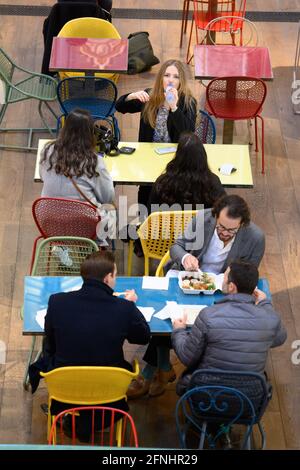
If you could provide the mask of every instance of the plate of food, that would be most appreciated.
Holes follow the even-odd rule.
[[[178,275],[179,286],[185,294],[195,295],[202,293],[208,295],[214,295],[215,291],[222,288],[222,283],[223,275],[216,275],[212,273],[201,272],[201,271],[196,272],[188,271],[181,271]]]

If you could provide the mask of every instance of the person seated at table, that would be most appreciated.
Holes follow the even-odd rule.
[[[83,282],[81,290],[64,293],[58,293],[50,296],[45,321],[45,338],[43,348],[43,354],[39,360],[30,366],[29,371],[32,393],[36,390],[40,379],[39,370],[46,372],[56,368],[68,366],[101,366],[120,367],[132,371],[132,366],[124,359],[123,345],[125,340],[131,343],[144,345],[148,343],[150,338],[150,329],[144,317],[135,304],[137,297],[133,289],[125,292],[125,299],[114,295],[114,288],[116,280],[117,268],[113,253],[106,251],[99,251],[88,256],[83,262],[80,269]],[[125,399],[115,403],[115,407],[127,411],[128,407]],[[72,406],[55,403],[55,413]]]
[[[177,384],[176,390],[179,395],[184,394],[188,386],[192,373],[198,369],[213,369],[264,373],[269,349],[282,345],[287,337],[287,333],[278,313],[274,310],[271,302],[261,290],[257,289],[259,274],[256,265],[243,262],[232,262],[225,271],[222,289],[226,296],[214,304],[203,309],[199,314],[192,328],[187,330],[185,317],[174,320],[172,338],[173,347],[179,359],[187,368],[183,373]]]
[[[172,269],[191,271],[196,271],[200,269],[205,272],[211,272],[217,274],[225,272],[230,262],[238,259],[242,261],[246,261],[254,264],[258,267],[263,256],[265,248],[265,236],[261,229],[254,224],[250,219],[250,210],[245,200],[241,197],[237,195],[224,195],[216,201],[212,209],[207,209],[203,211],[199,211],[196,217],[191,221],[183,235],[176,240],[170,250],[170,254],[173,264]]]
[[[119,98],[116,103],[116,110],[122,113],[141,113],[138,138],[139,142],[169,142],[178,143],[181,132],[186,131],[194,131],[196,118],[196,101],[191,92],[188,86],[186,73],[184,65],[178,60],[171,59],[162,64],[156,78],[153,88],[130,93],[124,95]],[[151,189],[151,185],[144,185],[139,187],[138,200],[139,204],[147,205]],[[156,154],[155,158],[160,158]]]
[[[94,124],[92,117],[88,111],[80,109],[74,109],[66,118],[65,123],[56,140],[48,143],[41,152],[40,167],[40,173],[43,183],[42,196],[49,197],[58,197],[85,201],[89,200],[93,204],[112,204],[115,199],[115,193],[112,179],[106,168],[103,158],[97,155],[95,149]]]
[[[237,195],[224,195],[215,202],[213,208],[202,211],[192,220],[183,236],[176,240],[170,251],[171,257],[175,265],[170,264],[171,270],[169,274],[178,275],[178,271],[173,270],[197,271],[200,267],[203,272],[211,272],[217,274],[224,272],[232,261],[239,260],[246,261],[258,266],[263,256],[265,247],[265,238],[263,232],[255,224],[250,221],[250,211],[246,201]],[[170,340],[153,335],[143,358],[147,364],[138,380],[134,381],[130,387],[128,398],[136,398],[147,393],[151,395],[163,393],[170,378],[175,376],[169,360],[169,352],[171,348]],[[205,231],[198,234],[204,246],[191,254],[187,250],[188,243],[195,243],[195,228]],[[157,367],[162,371],[155,376]],[[203,214],[204,216],[204,228],[203,225]]]
[[[217,199],[226,193],[218,176],[213,173],[209,168],[207,160],[207,155],[204,147],[198,136],[191,132],[183,132],[180,137],[176,153],[173,159],[167,164],[165,172],[157,179],[153,185],[148,202],[148,213],[158,210],[153,205],[167,204],[169,206],[175,204],[179,205],[178,210],[184,210],[184,205],[189,205],[189,209],[196,209],[196,204],[203,204],[204,208],[211,208]]]

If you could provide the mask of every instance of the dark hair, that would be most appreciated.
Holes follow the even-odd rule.
[[[81,265],[80,270],[81,275],[84,280],[91,279],[95,279],[103,282],[104,277],[108,274],[114,272],[115,266],[115,258],[113,253],[108,251],[98,251],[100,252],[95,252],[91,254],[85,259]]]
[[[228,277],[228,282],[232,282],[236,285],[238,293],[252,294],[257,285],[259,277],[259,273],[257,268],[254,264],[245,262],[241,262],[237,261],[230,264],[230,269]]]
[[[49,165],[48,172],[53,168],[57,174],[62,174],[67,177],[72,176],[80,177],[85,174],[90,178],[100,175],[96,170],[97,162],[97,156],[95,152],[94,122],[89,112],[81,109],[75,109],[67,116],[64,127],[61,130],[54,144],[51,142],[46,145],[43,158],[40,160],[43,162],[49,159]]]
[[[216,201],[213,207],[212,212],[212,216],[219,217],[221,211],[225,208],[227,208],[227,216],[234,219],[241,218],[241,224],[246,225],[250,224],[250,210],[245,200],[241,197],[237,195],[224,195]]]
[[[199,137],[191,132],[183,132],[180,137],[176,153],[174,157],[168,164],[165,171],[157,180],[155,184],[155,189],[160,202],[170,205],[177,203],[183,207],[184,204],[190,204],[194,205],[202,203],[207,207],[212,207],[218,195],[214,194],[212,179],[213,175],[208,166],[206,151]]]

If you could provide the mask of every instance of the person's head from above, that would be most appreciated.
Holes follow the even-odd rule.
[[[250,224],[250,210],[245,200],[237,195],[224,195],[215,202],[212,210],[212,214],[216,219],[216,228],[219,239],[224,242],[227,242],[233,238],[241,227]]]
[[[82,277],[84,281],[92,279],[102,282],[107,285],[113,289],[115,285],[117,272],[117,267],[115,262],[115,258],[113,253],[109,251],[99,251],[89,255],[83,262],[81,265],[80,272]]]
[[[230,294],[242,293],[252,295],[257,285],[259,277],[259,273],[257,268],[254,264],[238,261],[231,263],[227,269],[224,274],[224,278],[222,288],[223,293]]]
[[[97,158],[95,150],[94,120],[88,111],[77,108],[69,113],[54,145],[54,152],[50,155],[49,160],[50,165],[49,170],[53,167],[56,173],[65,175],[66,177],[73,176],[79,177],[85,174],[90,178],[100,175],[96,172]],[[45,159],[46,159],[48,151],[52,146],[52,143],[49,143],[45,152]]]
[[[167,166],[166,170],[168,171],[168,167],[172,167],[177,169],[179,173],[187,172],[200,174],[209,171],[207,160],[207,155],[204,147],[200,139],[192,132],[183,132],[180,136],[177,148],[177,150],[173,159]]]

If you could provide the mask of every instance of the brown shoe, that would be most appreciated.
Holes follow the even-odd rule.
[[[132,380],[132,381],[128,388],[127,393],[127,398],[129,399],[133,399],[138,398],[148,393],[150,386],[150,380],[143,379],[145,378],[141,376],[138,376],[137,379]]]
[[[173,382],[176,378],[176,374],[173,368],[169,371],[163,371],[159,369],[157,375],[153,381],[151,382],[149,390],[149,397],[153,397],[161,395],[165,392],[168,382]]]

